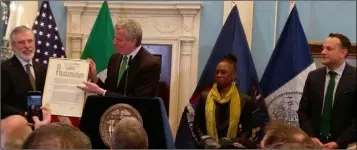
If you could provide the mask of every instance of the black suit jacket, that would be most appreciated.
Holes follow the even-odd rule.
[[[100,80],[98,80],[97,84],[106,90],[105,96],[123,96],[125,92],[125,85],[126,87],[126,95],[134,97],[154,97],[157,84],[158,84],[160,77],[161,68],[157,59],[146,50],[142,47],[138,52],[136,56],[128,63],[128,69],[124,73],[120,82],[117,87],[117,82],[119,70],[123,55],[119,54],[115,54],[111,56],[108,66],[107,71],[107,77],[104,83]]]
[[[24,114],[25,111],[27,111],[27,97],[28,91],[33,91],[29,78],[24,68],[21,63],[15,55],[13,57],[1,63],[1,119],[5,118],[8,116],[18,114]],[[37,90],[43,92],[44,84],[45,84],[46,68],[44,65],[33,61],[33,67],[35,74],[36,86]]]
[[[356,141],[356,121],[357,107],[356,84],[356,68],[351,66],[346,63],[346,65],[338,84],[336,89],[332,113],[331,134],[331,141],[335,141],[341,148],[345,148],[348,144]],[[310,72],[307,78],[305,85],[298,112],[300,126],[309,136],[314,137],[320,138],[320,124],[322,112],[324,96],[324,92],[326,76],[326,67],[324,67]]]
[[[254,106],[253,102],[252,102],[250,97],[240,93],[241,105],[241,115],[239,123],[239,124],[243,127],[238,129],[237,138],[242,139],[247,139],[251,136],[252,128],[252,114]],[[194,124],[195,133],[198,137],[196,138],[199,138],[204,135],[207,135],[206,123],[205,112],[206,101],[208,93],[209,92],[202,92],[199,100],[197,106],[195,113]],[[219,138],[226,137],[228,131],[229,123],[229,114],[230,110],[229,107],[229,103],[227,103],[222,105],[220,104],[216,105],[216,118],[217,130]]]

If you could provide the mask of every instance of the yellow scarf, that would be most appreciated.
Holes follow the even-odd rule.
[[[238,129],[238,126],[241,114],[241,102],[238,90],[235,85],[236,84],[232,84],[231,88],[223,98],[221,98],[219,91],[218,93],[217,85],[215,82],[207,97],[205,110],[206,126],[208,135],[211,136],[217,140],[218,140],[218,135],[217,131],[215,114],[216,106],[216,102],[220,104],[222,104],[226,103],[230,101],[230,105],[229,107],[230,111],[229,118],[229,126],[228,128],[227,137],[232,138],[236,138],[237,133]]]

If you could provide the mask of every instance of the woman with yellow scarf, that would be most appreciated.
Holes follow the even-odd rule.
[[[228,54],[220,61],[216,67],[215,77],[215,81],[210,91],[206,92],[202,92],[195,112],[194,125],[196,136],[201,139],[201,143],[208,138],[218,143],[221,138],[237,139],[235,138],[243,139],[247,139],[250,137],[252,129],[252,113],[254,105],[249,96],[244,95],[238,91],[238,89],[234,81],[236,76],[236,64],[237,60],[234,55]]]

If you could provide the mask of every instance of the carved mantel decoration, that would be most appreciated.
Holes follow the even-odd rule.
[[[188,103],[191,95],[196,85],[197,81],[198,53],[199,30],[200,22],[200,12],[201,6],[200,2],[194,1],[171,1],[167,2],[161,1],[154,2],[136,1],[119,2],[112,1],[108,2],[114,24],[121,18],[130,18],[139,22],[143,29],[143,44],[167,44],[172,45],[171,76],[170,91],[169,122],[174,135],[176,135],[176,131],[184,108]],[[79,58],[84,48],[86,42],[98,13],[102,5],[102,1],[67,1],[63,3],[67,7],[66,56],[73,58]]]

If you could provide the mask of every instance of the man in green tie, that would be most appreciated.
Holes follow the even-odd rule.
[[[159,61],[141,45],[142,37],[142,30],[139,23],[130,19],[125,19],[119,21],[115,26],[115,30],[113,43],[117,53],[112,55],[109,61],[107,69],[107,77],[104,82],[99,79],[96,74],[96,66],[94,61],[90,60],[90,68],[89,77],[92,82],[85,82],[85,86],[79,88],[86,92],[93,93],[105,96],[116,96],[121,97],[125,96],[138,97],[154,97],[156,88],[160,78],[161,68]]]
[[[323,44],[321,53],[322,57],[321,62],[326,66],[310,72],[306,81],[298,112],[299,118],[300,126],[311,138],[313,142],[323,148],[334,149],[340,148],[341,149],[346,148],[347,145],[356,141],[356,116],[357,112],[356,81],[356,68],[346,63],[345,59],[351,50],[351,44],[348,38],[344,35],[331,33],[327,38]]]

